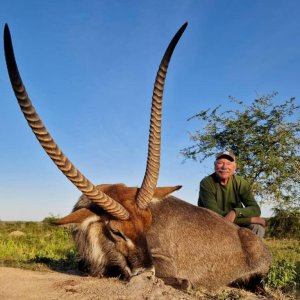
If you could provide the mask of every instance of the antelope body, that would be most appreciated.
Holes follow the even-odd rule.
[[[84,221],[61,219],[60,224],[72,222],[83,222],[76,226],[73,232],[74,239],[83,260],[85,270],[91,274],[98,275],[120,276],[125,279],[146,269],[150,270],[153,265],[155,269],[155,275],[174,287],[185,290],[191,287],[197,288],[201,287],[211,290],[232,284],[255,290],[256,286],[267,273],[271,262],[271,257],[262,240],[246,228],[242,228],[226,220],[217,214],[207,209],[195,206],[175,197],[166,195],[180,188],[181,186],[158,188],[149,206],[152,216],[148,216],[152,220],[152,224],[145,234],[140,234],[139,239],[143,242],[139,245],[130,234],[137,231],[130,229],[128,232],[125,223],[112,231],[113,238],[107,233],[105,217],[101,219],[101,214],[90,200],[83,195],[74,207],[75,213],[88,208],[89,216],[84,216]],[[134,269],[132,265],[128,269],[124,260],[130,261],[130,246],[134,243],[133,251],[141,251],[141,245],[145,255],[135,255],[140,259]],[[107,185],[108,188],[128,195],[133,192],[132,197],[139,190],[121,185]],[[100,264],[102,260],[102,253],[99,249],[110,249],[110,254],[119,256],[118,260],[110,259],[110,255],[105,256],[104,268]],[[148,249],[143,238],[146,237]],[[92,210],[96,214],[90,214]]]
[[[242,228],[228,221],[210,210],[192,205],[173,196],[169,196],[161,201],[157,201],[150,204],[153,217],[152,225],[147,235],[148,244],[151,250],[157,277],[161,277],[167,283],[183,289],[187,286],[202,287],[211,290],[230,285],[246,287],[253,291],[260,288],[260,280],[267,275],[271,261],[270,255],[261,239],[246,228]]]
[[[71,214],[59,220],[57,224],[75,223],[73,236],[82,259],[82,268],[94,276],[117,276],[127,279],[146,270],[154,272],[168,284],[184,290],[190,286],[213,289],[234,283],[257,282],[268,272],[270,264],[270,256],[262,241],[249,230],[241,228],[208,210],[195,206],[169,195],[181,187],[157,187],[160,162],[161,117],[162,96],[168,65],[175,47],[188,24],[184,24],[177,32],[167,48],[158,70],[153,90],[147,163],[145,174],[141,188],[129,187],[123,184],[114,184],[94,185],[73,165],[59,148],[46,129],[31,102],[22,81],[15,61],[9,29],[5,25],[4,38],[5,53],[8,71],[13,89],[22,111],[30,127],[44,149],[57,166],[83,194],[75,206]]]

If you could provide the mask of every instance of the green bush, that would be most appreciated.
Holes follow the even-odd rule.
[[[274,211],[274,216],[268,220],[268,236],[279,239],[300,239],[300,209],[297,208],[286,210],[275,208]]]
[[[69,228],[60,227],[49,225],[48,220],[51,224],[51,220],[48,219],[43,222],[0,222],[0,266],[19,267],[33,269],[48,269],[63,270],[67,271],[71,269],[76,269],[78,258],[77,252],[74,244],[72,240]],[[20,232],[20,235],[14,235],[13,232]]]
[[[271,288],[278,289],[286,290],[293,289],[296,287],[296,276],[297,278],[296,266],[285,260],[279,260],[281,261],[274,262],[271,267],[267,277],[265,280],[266,285]]]
[[[52,214],[50,214],[50,216],[43,219],[42,223],[46,224],[53,225],[53,223],[59,219],[59,216],[56,216]]]

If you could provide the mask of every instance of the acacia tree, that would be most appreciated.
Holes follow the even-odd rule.
[[[251,184],[256,195],[263,201],[283,206],[300,207],[300,125],[299,110],[300,106],[295,104],[295,98],[290,99],[276,106],[272,101],[277,93],[260,96],[249,105],[230,96],[230,101],[238,107],[233,110],[220,111],[221,105],[215,108],[201,111],[190,118],[200,121],[200,129],[189,136],[193,144],[181,150],[181,154],[187,159],[193,159],[200,162],[222,150],[231,149],[237,156],[238,174],[248,179]]]

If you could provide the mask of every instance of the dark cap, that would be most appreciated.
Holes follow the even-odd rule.
[[[235,161],[235,156],[233,152],[229,151],[225,151],[221,152],[217,154],[216,155],[216,160],[223,158],[225,158],[233,162]]]

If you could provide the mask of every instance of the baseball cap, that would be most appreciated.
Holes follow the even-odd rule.
[[[220,159],[221,158],[226,158],[231,161],[234,162],[235,160],[235,156],[233,152],[228,150],[221,152],[217,154],[216,155],[216,160]]]

